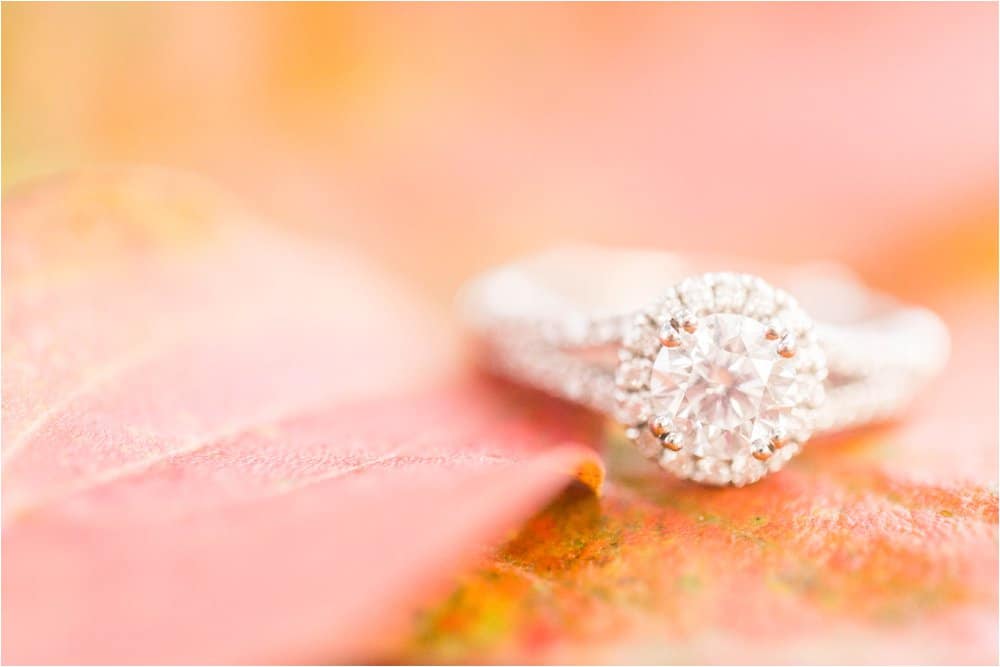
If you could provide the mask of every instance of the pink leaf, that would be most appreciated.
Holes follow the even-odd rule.
[[[403,289],[347,253],[286,238],[249,220],[216,193],[184,178],[152,171],[104,172],[46,185],[12,200],[4,210],[3,491],[3,659],[8,662],[207,662],[313,660],[363,655],[402,617],[410,598],[446,578],[474,546],[500,537],[577,473],[596,487],[603,472],[592,451],[578,444],[593,424],[566,407],[532,400],[532,411],[497,388],[458,375],[454,339]]]

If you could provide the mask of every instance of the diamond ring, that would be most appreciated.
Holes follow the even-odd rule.
[[[921,386],[942,369],[948,357],[949,335],[938,317],[926,309],[905,306],[860,284],[845,268],[830,263],[773,271],[789,292],[745,270],[701,272],[696,261],[658,252],[572,247],[555,250],[490,271],[465,286],[459,302],[467,325],[483,342],[485,363],[504,376],[606,413],[622,424],[639,451],[676,476],[714,485],[745,485],[781,468],[814,435],[890,418],[905,407]],[[714,263],[732,269],[737,262]]]

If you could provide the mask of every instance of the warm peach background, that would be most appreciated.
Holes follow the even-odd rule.
[[[881,274],[887,252],[955,241],[956,232],[971,233],[960,252],[991,268],[997,173],[996,7],[990,3],[845,5],[272,5],[12,5],[3,8],[4,189],[39,175],[102,161],[136,161],[185,168],[210,176],[283,225],[335,237],[376,257],[445,304],[457,283],[473,269],[539,243],[565,239],[618,240],[786,258],[817,256],[844,259]],[[928,271],[922,256],[914,274]]]
[[[278,228],[345,255],[371,259],[395,298],[432,311],[435,322],[449,333],[423,337],[443,348],[450,335],[451,299],[458,285],[476,269],[554,241],[589,240],[779,259],[840,259],[889,292],[937,308],[954,335],[953,363],[910,421],[868,451],[865,439],[846,447],[905,479],[930,480],[933,488],[974,489],[977,548],[965,554],[976,565],[972,574],[951,588],[958,607],[970,589],[978,596],[974,625],[925,614],[916,602],[921,624],[893,626],[900,636],[927,628],[943,662],[995,656],[997,405],[997,4],[76,4],[3,5],[3,154],[4,197],[28,191],[29,184],[53,174],[121,162],[168,166],[217,182]],[[530,659],[539,655],[504,647],[473,653],[450,644],[452,631],[415,640],[405,648],[414,659]],[[631,522],[636,511],[652,524],[663,509],[660,497],[636,510],[628,480],[614,482],[598,513],[609,521]],[[828,462],[807,459],[778,491],[820,501]],[[728,516],[740,515],[745,501],[731,495],[702,495],[686,486],[684,502]],[[903,639],[867,627],[850,645],[892,660]],[[5,264],[31,242],[63,244],[31,229],[5,230]],[[542,563],[559,541],[513,542],[507,557]],[[906,550],[916,571],[939,561],[933,538]],[[587,645],[567,640],[553,661],[587,658]],[[851,619],[881,563],[855,598],[847,595],[839,619]],[[383,319],[350,301],[358,331]],[[527,537],[555,532],[544,514],[528,527]],[[731,545],[708,534],[705,562]],[[671,656],[720,655],[711,637],[704,646]],[[804,655],[825,655],[839,647],[811,644]],[[469,617],[461,605],[431,618]],[[847,489],[856,474],[849,463],[839,473]],[[565,589],[585,597],[588,589],[572,578]],[[848,534],[860,551],[872,547],[862,534]],[[895,487],[886,492],[886,507],[896,507]],[[658,532],[642,547],[661,548]]]

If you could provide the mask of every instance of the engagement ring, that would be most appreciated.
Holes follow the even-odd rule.
[[[466,285],[459,301],[467,324],[483,343],[483,361],[503,375],[608,414],[622,424],[639,451],[679,477],[713,485],[745,485],[781,468],[813,435],[893,417],[946,364],[949,345],[947,331],[938,317],[924,308],[904,307],[889,297],[865,288],[847,269],[828,263],[765,272],[774,284],[730,261],[699,261],[657,252],[575,247],[552,251],[490,271]],[[728,270],[705,272],[705,266]]]

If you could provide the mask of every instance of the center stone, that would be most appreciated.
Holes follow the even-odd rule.
[[[668,415],[684,438],[685,448],[697,456],[711,456],[727,459],[750,451],[751,442],[759,438],[768,439],[776,427],[784,427],[797,398],[796,368],[792,362],[778,355],[776,342],[766,338],[766,327],[755,319],[738,314],[720,313],[699,318],[697,330],[678,347],[663,347],[655,359],[651,380],[651,406],[655,413]]]

